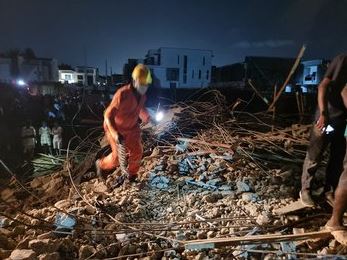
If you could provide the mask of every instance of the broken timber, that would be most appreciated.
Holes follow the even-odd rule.
[[[311,208],[303,204],[301,204],[303,203],[299,200],[296,201],[291,203],[281,208],[275,210],[275,213],[279,215],[284,215],[293,212],[301,210],[307,208]]]
[[[220,238],[200,240],[194,240],[185,242],[184,246],[186,250],[193,250],[210,249],[217,248],[225,246],[233,246],[251,244],[259,244],[280,242],[289,241],[305,240],[310,239],[330,237],[331,233],[328,231],[320,231],[318,232],[311,232],[299,234],[294,234],[286,235],[278,234],[258,235],[246,236],[242,237]]]
[[[277,93],[273,101],[270,105],[268,109],[268,111],[272,111],[276,103],[280,97],[285,88],[289,82],[292,76],[296,70],[300,63],[301,58],[302,58],[304,53],[306,49],[306,47],[307,46],[303,45],[300,51],[292,68],[284,83],[280,89]]]

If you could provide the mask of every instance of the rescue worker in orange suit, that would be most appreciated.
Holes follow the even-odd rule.
[[[127,167],[128,177],[130,182],[136,181],[141,162],[143,151],[139,118],[144,123],[148,123],[150,119],[148,112],[144,106],[146,99],[146,93],[148,86],[152,81],[150,70],[144,64],[138,64],[134,69],[132,73],[132,81],[131,83],[120,88],[115,94],[110,104],[106,109],[104,113],[104,121],[103,125],[106,137],[111,147],[112,152],[106,156],[96,161],[96,168],[98,176],[103,179],[102,172],[112,170],[120,166],[120,163],[118,153],[118,144],[119,142],[123,144],[125,148],[128,160],[128,169]]]

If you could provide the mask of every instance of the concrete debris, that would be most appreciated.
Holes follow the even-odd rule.
[[[72,156],[64,163],[64,169],[45,176],[36,177],[26,184],[27,192],[13,185],[1,191],[1,199],[12,203],[1,205],[0,209],[12,219],[0,217],[0,256],[4,258],[17,259],[97,259],[121,257],[127,259],[230,259],[244,253],[250,259],[269,258],[271,254],[251,253],[244,250],[274,250],[292,253],[296,251],[313,253],[312,249],[304,242],[292,249],[292,244],[266,243],[267,247],[257,243],[246,248],[242,243],[220,248],[211,243],[206,244],[205,249],[187,250],[182,245],[183,241],[229,238],[248,238],[254,235],[282,232],[287,235],[296,229],[305,228],[305,232],[317,231],[319,225],[324,224],[320,218],[297,224],[306,213],[296,220],[286,215],[277,215],[276,210],[297,200],[297,188],[300,182],[301,162],[293,162],[294,158],[303,159],[303,150],[297,151],[295,147],[304,147],[309,130],[308,126],[297,126],[270,131],[247,113],[240,113],[237,117],[252,129],[252,134],[241,129],[230,116],[230,109],[224,110],[221,102],[216,105],[201,103],[178,109],[180,114],[159,133],[148,130],[143,132],[144,156],[139,174],[138,183],[127,183],[115,189],[109,189],[108,184],[113,183],[119,174],[117,170],[106,176],[106,185],[94,177],[93,160],[100,151],[90,142],[80,146],[91,150],[87,157],[84,153],[82,159]],[[179,125],[188,126],[189,131],[196,124],[205,127],[191,134],[195,138],[178,140],[183,135]],[[335,242],[327,242],[330,252],[344,252],[339,246],[344,241],[337,237]],[[208,113],[200,112],[211,108]],[[286,149],[291,149],[289,155]]]
[[[33,250],[29,249],[17,249],[13,251],[12,250],[10,257],[8,257],[12,260],[35,260],[37,255]]]

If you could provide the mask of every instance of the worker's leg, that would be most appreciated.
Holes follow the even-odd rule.
[[[327,224],[328,227],[332,229],[338,229],[342,227],[343,225],[343,215],[347,208],[347,152],[344,159],[344,169],[339,180],[338,186],[335,192],[335,198],[334,202],[333,213],[330,219]]]
[[[317,170],[321,161],[323,152],[326,148],[328,141],[328,139],[325,133],[323,133],[314,125],[312,128],[310,136],[310,141],[304,162],[303,166],[303,170],[301,180],[302,187],[300,193],[301,202],[308,206],[314,206],[314,202],[311,197],[311,184]]]
[[[128,168],[129,178],[136,178],[139,169],[141,164],[142,154],[143,156],[143,150],[140,131],[139,133],[138,131],[132,133],[125,136],[125,145],[129,156],[128,159]]]
[[[105,132],[106,136],[106,137],[111,147],[112,151],[112,152],[105,157],[101,158],[98,163],[101,170],[111,170],[119,166],[117,151],[117,146],[116,142],[108,131]]]
[[[326,171],[326,180],[325,191],[329,191],[331,188],[335,191],[338,185],[341,174],[343,170],[343,164],[345,153],[346,148],[346,144],[344,134],[346,125],[344,120],[338,124],[334,125],[335,129],[331,134],[330,139],[330,155],[329,160]]]
[[[311,132],[310,141],[306,155],[303,166],[303,170],[301,180],[302,187],[301,190],[304,191],[310,190],[311,186],[311,182],[316,172],[321,161],[323,152],[326,148],[328,141],[326,134],[321,132],[316,126],[313,126]]]

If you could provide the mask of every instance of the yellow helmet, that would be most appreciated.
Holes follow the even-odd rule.
[[[143,64],[138,64],[134,69],[132,73],[132,76],[133,80],[137,80],[138,79],[140,84],[143,85],[147,85],[152,83],[152,80],[151,73],[148,67]]]

